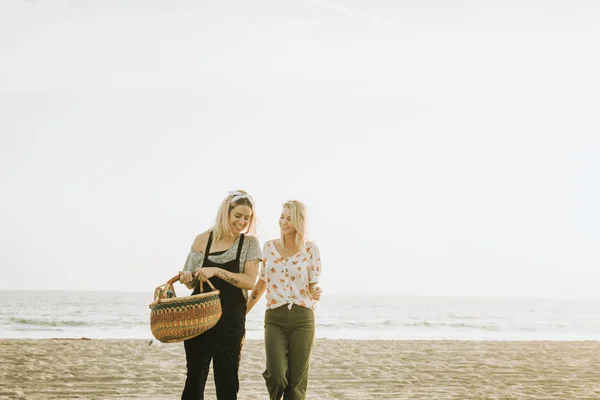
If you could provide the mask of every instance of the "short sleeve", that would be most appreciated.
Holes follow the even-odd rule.
[[[258,239],[254,236],[247,236],[246,239],[248,242],[248,248],[245,257],[245,261],[262,261],[262,255]]]
[[[203,258],[204,258],[203,254],[195,252],[192,248],[190,251],[184,265],[184,267],[182,271],[188,271],[192,272],[201,267],[203,262]]]
[[[320,251],[317,245],[313,243],[310,244],[311,251],[311,255],[309,260],[310,264],[309,275],[309,283],[313,284],[314,283],[318,283],[320,278],[321,270],[321,262]]]
[[[181,272],[193,272],[197,269],[201,267],[203,263],[204,255],[196,252],[191,248],[187,257],[183,268]],[[185,285],[190,289],[193,289],[197,283],[197,279],[194,277],[191,283]]]
[[[268,242],[263,246],[263,258],[259,268],[259,279],[266,282],[267,279],[266,274],[266,264],[267,258],[266,258]]]

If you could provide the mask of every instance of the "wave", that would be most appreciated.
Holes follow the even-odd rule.
[[[474,324],[453,322],[447,323],[439,323],[424,321],[420,321],[416,322],[409,322],[401,324],[407,327],[417,327],[440,328],[447,328],[470,329],[476,329],[488,331],[503,331],[504,329],[498,326],[488,325]]]
[[[72,327],[78,327],[93,326],[95,325],[85,321],[63,320],[46,320],[36,319],[18,318],[12,317],[8,319],[10,322],[15,324],[32,326],[49,327],[61,327],[65,326]]]
[[[319,325],[321,328],[332,329],[359,329],[364,328],[373,329],[382,328],[380,329],[401,328],[424,328],[433,330],[440,329],[473,329],[485,331],[504,331],[504,328],[496,325],[489,325],[461,322],[440,322],[418,321],[411,322],[403,321],[396,321],[388,319],[386,320],[374,322],[375,321],[353,322],[333,322],[319,321]]]

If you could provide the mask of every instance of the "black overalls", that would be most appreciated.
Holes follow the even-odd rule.
[[[187,365],[187,377],[181,400],[203,400],[210,363],[212,358],[217,400],[236,400],[239,388],[238,371],[242,344],[242,340],[245,334],[246,300],[241,289],[217,277],[212,277],[211,282],[220,292],[220,297],[222,308],[222,316],[215,326],[197,337],[184,341]],[[218,267],[234,273],[239,273],[240,257],[245,235],[240,235],[236,259],[223,264],[218,264],[209,260],[208,255],[215,256],[226,252],[209,253],[213,237],[213,233],[211,231],[204,254],[203,267]],[[204,282],[204,293],[213,290]],[[200,288],[198,284],[192,294],[200,294]]]

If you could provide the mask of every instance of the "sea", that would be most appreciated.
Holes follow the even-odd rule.
[[[526,341],[543,340],[559,341],[582,340],[600,340],[600,300],[517,298],[484,298],[328,295],[323,297],[316,309],[316,338],[368,340],[484,340],[505,341],[522,340]],[[149,323],[149,304],[152,300],[152,293],[132,292],[38,291],[2,291],[0,295],[0,338],[79,338],[102,339],[152,339]],[[263,336],[264,297],[248,315],[246,338],[260,340]]]

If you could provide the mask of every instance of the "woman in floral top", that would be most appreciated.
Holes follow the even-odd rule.
[[[321,291],[318,285],[321,268],[319,249],[315,244],[306,240],[305,219],[305,207],[303,203],[294,200],[285,202],[279,221],[281,234],[280,238],[266,242],[263,248],[263,262],[259,272],[259,279],[252,291],[247,304],[248,313],[266,290],[265,336],[266,368],[263,374],[271,400],[279,400],[283,397],[288,400],[302,400],[306,398],[309,364],[315,334],[314,311],[316,302],[320,299]]]

